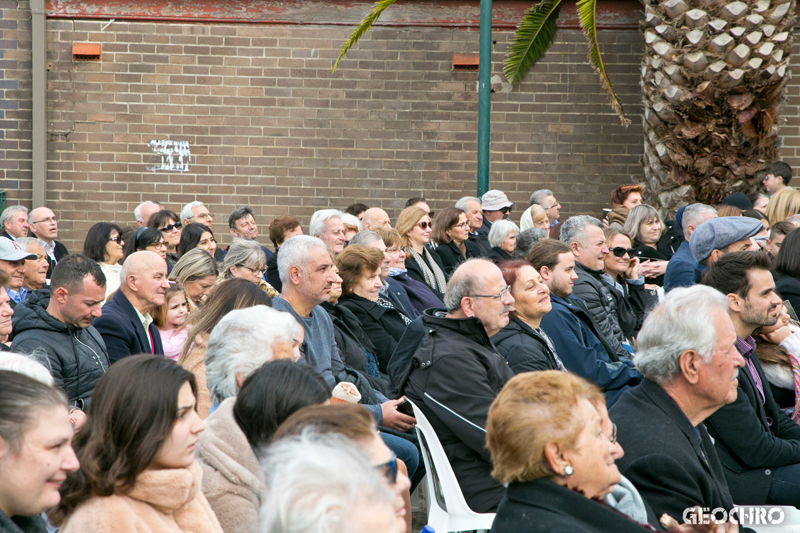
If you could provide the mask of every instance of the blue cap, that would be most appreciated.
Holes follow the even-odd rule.
[[[695,260],[700,263],[709,257],[714,249],[721,250],[738,241],[752,237],[761,232],[764,228],[760,220],[748,217],[738,216],[713,218],[703,223],[692,233],[689,243],[691,252]]]

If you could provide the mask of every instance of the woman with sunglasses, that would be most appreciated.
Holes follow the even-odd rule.
[[[401,211],[396,224],[396,228],[401,237],[402,245],[406,249],[407,259],[404,263],[409,277],[426,284],[434,292],[438,299],[442,300],[447,281],[444,272],[444,268],[438,255],[429,251],[426,246],[430,241],[432,229],[431,224],[431,218],[425,210],[419,207],[411,206]]]
[[[100,222],[91,227],[87,233],[83,249],[83,254],[98,263],[106,278],[106,299],[120,287],[120,273],[122,266],[119,262],[124,256],[123,248],[125,244],[121,236],[121,228],[115,224]]]
[[[646,311],[651,304],[657,303],[644,286],[644,279],[639,272],[639,260],[633,247],[631,238],[625,233],[613,228],[605,228],[604,233],[609,252],[604,258],[604,273],[601,278],[612,289],[610,292],[616,303],[617,318],[621,329],[626,338],[631,339],[636,337],[644,319]]]
[[[165,209],[156,213],[149,218],[147,226],[161,231],[162,235],[168,246],[167,254],[165,258],[168,264],[173,266],[178,262],[177,247],[180,242],[182,225],[179,218],[174,212]]]
[[[470,226],[464,211],[454,207],[444,209],[437,214],[433,224],[433,229],[431,235],[432,239],[437,246],[434,253],[439,256],[443,266],[443,270],[448,280],[459,265],[469,258],[480,256],[480,251],[474,243],[468,240],[469,236]]]

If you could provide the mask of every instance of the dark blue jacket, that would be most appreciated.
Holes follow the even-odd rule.
[[[384,295],[401,311],[412,320],[421,314],[416,309],[411,301],[406,289],[399,281],[391,277],[387,277],[385,280],[388,285]]]
[[[132,305],[122,291],[118,290],[111,299],[102,308],[102,315],[94,320],[92,324],[102,337],[108,350],[109,362],[113,363],[125,357],[142,353],[164,355],[163,348],[159,332],[154,323],[149,325],[149,336]],[[154,350],[151,352],[150,336],[152,337]]]
[[[672,289],[678,287],[688,287],[699,283],[702,272],[705,268],[696,261],[690,252],[689,241],[684,241],[670,260],[667,267],[664,277],[664,290],[668,292]]]
[[[436,295],[431,288],[424,283],[412,278],[405,272],[391,275],[391,279],[403,286],[412,305],[419,315],[423,314],[426,309],[443,307],[443,303]]]
[[[542,318],[541,327],[552,340],[558,354],[567,369],[593,382],[604,390],[607,403],[609,408],[623,391],[638,384],[642,377],[629,361],[625,360],[612,361],[608,352],[591,327],[592,322],[588,314],[577,304],[578,300],[562,299],[551,292],[552,309]]]

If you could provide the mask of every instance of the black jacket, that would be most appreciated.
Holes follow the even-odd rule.
[[[800,463],[800,427],[778,408],[757,356],[753,354],[752,360],[763,385],[765,400],[763,406],[759,393],[747,367],[739,370],[737,399],[732,403],[721,408],[707,419],[706,424],[711,435],[715,440],[715,446],[724,470],[729,488],[735,502],[744,505],[765,505],[772,481],[770,468]],[[772,425],[768,425],[768,418],[772,420]]]
[[[266,275],[268,283],[279,292],[283,291],[282,290],[282,283],[280,279],[277,262],[279,251],[277,249],[267,261],[267,271]]]
[[[495,335],[491,339],[497,350],[505,359],[515,374],[531,371],[554,370],[560,370],[555,358],[555,353],[549,349],[545,340],[540,333],[516,317],[511,317],[508,325]]]
[[[113,363],[125,357],[142,353],[164,355],[160,334],[155,324],[150,324],[149,331],[146,331],[134,308],[122,291],[118,290],[114,295],[102,308],[102,315],[94,320],[92,324],[102,336],[107,348],[110,363]],[[151,337],[153,342],[153,350],[151,351]]]
[[[438,256],[441,261],[446,278],[449,280],[455,270],[467,259],[475,257],[480,257],[480,253],[475,244],[468,240],[464,242],[465,250],[465,256],[462,256],[458,248],[453,242],[440,244],[437,247],[432,253]]]
[[[406,329],[406,324],[398,310],[385,308],[375,302],[354,294],[341,297],[337,305],[349,309],[361,325],[362,332],[370,339],[376,350],[373,354],[377,359],[379,370],[385,373],[393,351]]]
[[[367,356],[365,350],[374,355],[376,350],[369,338],[363,331],[360,323],[354,314],[344,306],[334,305],[328,302],[322,302],[321,307],[326,310],[332,321],[334,328],[334,335],[337,347],[339,349],[340,357],[345,366],[356,370],[369,380],[373,387],[381,391],[384,395],[389,396],[390,388],[387,380],[380,377],[370,376],[368,370]]]
[[[617,439],[626,454],[616,461],[621,473],[633,483],[659,518],[665,512],[681,523],[684,509],[696,506],[731,510],[733,503],[717,453],[702,423],[697,426],[701,441],[697,439],[688,420],[673,399],[657,384],[645,378],[639,386],[624,393],[610,410],[610,417],[617,427]]]
[[[470,232],[469,237],[469,242],[473,243],[473,244],[478,251],[480,257],[488,257],[489,254],[492,248],[488,240],[488,235],[483,233],[478,232],[474,233]]]
[[[47,280],[51,279],[53,270],[56,265],[61,259],[69,254],[68,250],[61,242],[57,241],[53,241],[55,246],[54,254],[56,259],[55,263],[48,255],[48,261],[49,265],[47,275]]]
[[[414,259],[408,257],[405,262],[405,267],[409,277],[427,285],[422,271]],[[445,280],[448,278],[439,255],[434,251],[429,250],[430,256],[435,264],[445,275]],[[434,294],[439,300],[443,300],[443,293],[439,292],[436,288],[428,285]],[[427,262],[423,254],[423,260]]]
[[[404,394],[421,409],[432,425],[451,464],[467,503],[474,512],[489,512],[495,509],[504,492],[504,487],[491,477],[492,466],[485,440],[486,419],[490,405],[504,385],[514,374],[505,361],[495,350],[478,318],[455,319],[445,318],[445,310],[430,310],[412,323],[400,341],[390,363],[389,374],[400,394]]]
[[[487,259],[491,260],[496,263],[499,263],[503,261],[512,259],[512,255],[507,253],[498,246],[491,248],[491,250],[487,257]]]
[[[775,291],[779,294],[782,299],[789,301],[796,313],[800,313],[800,280],[796,277],[778,273],[773,270],[772,274],[776,284]]]
[[[576,261],[575,266],[575,272],[579,277],[574,283],[572,298],[577,298],[582,300],[593,319],[599,331],[608,341],[612,346],[616,353],[624,355],[626,350],[623,346],[626,339],[618,322],[616,301],[611,293],[614,289],[608,286],[602,279],[603,271],[591,269]]]
[[[645,259],[669,261],[675,253],[680,245],[678,239],[671,233],[665,231],[656,245],[656,249],[649,247],[638,240],[634,240],[633,247],[636,252],[636,255],[641,261]],[[664,280],[664,275],[653,278],[646,278],[647,283],[663,286]]]
[[[603,281],[608,285],[610,293],[614,299],[616,304],[617,319],[623,334],[627,338],[632,338],[637,336],[646,315],[657,303],[657,298],[644,288],[644,284],[628,284],[626,280],[619,276],[617,280],[623,290],[623,294],[614,287],[609,285],[610,279],[603,277]]]
[[[590,499],[579,493],[555,483],[544,477],[533,481],[510,483],[503,499],[498,509],[491,529],[491,533],[645,533],[648,529],[603,503]]]
[[[105,344],[99,333],[91,326],[84,330],[64,323],[47,313],[51,293],[46,288],[31,292],[27,300],[17,306],[13,318],[14,350],[24,353],[32,353],[36,350],[41,350],[46,354],[48,361],[47,365],[57,385],[66,392],[70,405],[87,410],[94,388],[109,366],[109,360]]]

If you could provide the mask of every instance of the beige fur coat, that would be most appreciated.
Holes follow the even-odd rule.
[[[209,503],[216,514],[225,533],[249,533],[257,530],[259,511],[266,489],[266,484],[256,456],[249,444],[245,435],[234,418],[233,409],[235,398],[227,398],[206,420],[206,429],[200,434],[196,457],[203,469],[203,480],[202,489]]]
[[[222,529],[209,504],[201,491],[202,477],[201,467],[195,462],[187,469],[147,470],[138,476],[133,490],[127,495],[114,495],[106,497],[94,497],[82,504],[69,516],[61,529],[61,533],[221,533]]]

